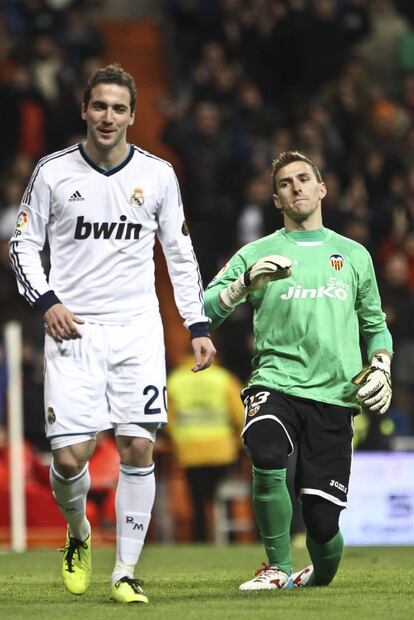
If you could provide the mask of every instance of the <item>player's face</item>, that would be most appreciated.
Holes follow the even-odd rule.
[[[124,146],[126,143],[126,134],[128,126],[132,125],[134,121],[134,114],[131,110],[130,103],[130,94],[128,88],[114,84],[107,84],[103,83],[96,86],[92,89],[91,96],[87,108],[83,106],[80,114],[87,124],[87,140],[92,142],[95,148],[99,151],[103,151],[107,152],[114,149],[119,145]]]
[[[315,220],[320,217],[321,207],[321,200],[326,194],[326,188],[324,183],[318,181],[312,168],[308,163],[299,161],[288,164],[276,172],[275,178],[276,192],[273,197],[276,208],[282,211],[284,217],[289,219],[296,223],[303,223],[304,221]]]

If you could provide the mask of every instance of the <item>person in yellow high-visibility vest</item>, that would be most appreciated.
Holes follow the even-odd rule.
[[[171,438],[176,461],[184,469],[190,490],[194,513],[193,540],[205,542],[208,538],[206,519],[206,505],[213,497],[218,484],[226,477],[229,466],[237,461],[242,445],[239,435],[244,423],[243,405],[240,397],[241,383],[235,375],[217,363],[210,368],[209,373],[191,373],[193,363],[188,355],[177,368],[170,373],[168,380],[168,400],[169,422],[167,429]]]

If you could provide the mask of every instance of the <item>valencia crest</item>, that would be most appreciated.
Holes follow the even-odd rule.
[[[334,270],[339,271],[343,268],[345,262],[343,256],[339,254],[333,254],[329,257],[329,261],[331,266]]]

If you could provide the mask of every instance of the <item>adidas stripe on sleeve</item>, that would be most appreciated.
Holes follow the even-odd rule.
[[[193,323],[206,321],[203,310],[204,302],[202,281],[197,262],[184,217],[183,206],[177,179],[172,168],[169,168],[163,186],[163,193],[158,216],[159,228],[158,234],[166,259],[169,273],[173,286],[175,300],[178,308],[182,310],[182,316],[186,316],[185,323],[187,327]],[[187,284],[190,272],[192,274],[193,288],[191,289]]]
[[[11,264],[15,272],[19,291],[33,307],[42,307],[43,296],[48,294],[50,298],[50,288],[41,262],[40,253],[45,245],[46,237],[46,228],[49,217],[50,189],[43,175],[43,166],[47,158],[39,162],[32,175],[24,194],[18,215],[14,234],[10,241],[10,256]]]

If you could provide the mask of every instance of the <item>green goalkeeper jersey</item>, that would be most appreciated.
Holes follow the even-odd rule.
[[[307,232],[279,230],[268,236],[248,244],[238,251],[207,287],[205,294],[205,309],[214,329],[232,312],[223,309],[219,303],[218,294],[260,258],[276,254],[292,259],[292,275],[286,279],[272,282],[262,289],[250,293],[245,300],[253,306],[254,350],[249,385],[265,386],[287,394],[333,404],[360,409],[355,396],[356,388],[350,381],[361,369],[360,333],[366,344],[368,358],[379,348],[392,352],[392,338],[385,321],[371,258],[363,246],[326,228]]]

